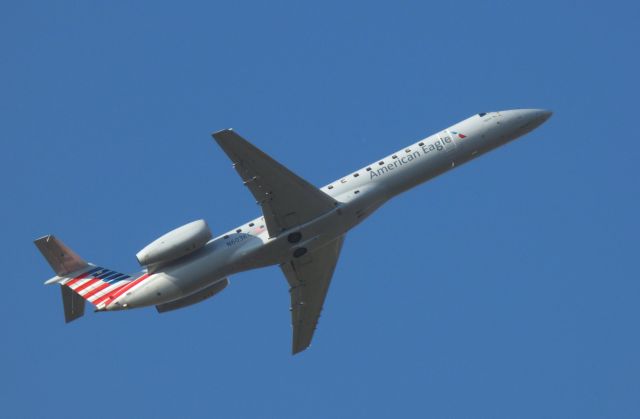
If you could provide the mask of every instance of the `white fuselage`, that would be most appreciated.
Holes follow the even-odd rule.
[[[295,250],[302,247],[312,251],[334,240],[356,226],[391,198],[440,174],[523,135],[540,125],[550,116],[550,112],[533,109],[524,109],[477,114],[456,124],[345,176],[320,189],[335,199],[339,203],[334,209],[307,223],[273,237],[269,237],[263,217],[257,218],[209,241],[205,247],[155,272],[107,306],[107,311],[161,304],[183,298],[205,288],[226,277],[243,271],[282,263],[292,258]],[[297,243],[290,243],[286,238],[292,231],[301,232],[303,239]]]

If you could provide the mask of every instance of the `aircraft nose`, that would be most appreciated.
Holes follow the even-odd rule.
[[[540,125],[550,118],[553,113],[552,111],[541,109],[524,109],[520,112],[522,117],[526,122],[528,124],[533,124],[536,126]]]
[[[519,109],[506,112],[503,115],[507,116],[506,121],[510,123],[514,130],[514,134],[517,136],[523,135],[537,128],[552,116],[552,111],[541,109]]]

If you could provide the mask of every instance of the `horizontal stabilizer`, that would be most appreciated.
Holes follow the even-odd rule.
[[[86,301],[90,302],[99,310],[104,310],[114,300],[124,292],[132,281],[131,276],[85,262],[81,257],[52,235],[48,235],[33,241],[36,245],[57,275],[45,282],[46,285],[58,283],[61,289],[65,319],[67,323],[83,316]],[[147,278],[148,274],[144,273],[136,279]]]
[[[189,306],[203,301],[214,296],[225,288],[229,284],[229,280],[226,278],[206,288],[188,296],[165,304],[156,305],[156,310],[160,313],[171,311]]]

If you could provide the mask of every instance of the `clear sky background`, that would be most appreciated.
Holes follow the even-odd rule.
[[[0,417],[156,417],[320,418],[335,417],[640,418],[640,280],[637,267],[640,208],[638,158],[640,8],[633,1],[373,2],[24,2],[3,2],[0,8],[0,71],[2,270],[0,369]],[[137,271],[135,253],[158,236],[189,221],[204,217],[217,235],[258,215],[260,210],[209,133],[230,126],[310,182],[319,186],[478,112],[524,107],[549,108],[555,116],[535,132],[393,200],[347,237],[312,348],[292,358],[288,286],[278,267],[236,275],[226,290],[208,302],[161,316],[152,308],[121,313],[92,314],[65,326],[58,288],[41,285],[53,273],[31,241],[52,232],[88,260],[122,271]]]

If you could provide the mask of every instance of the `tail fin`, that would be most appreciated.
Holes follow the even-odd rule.
[[[85,307],[85,301],[80,295],[75,293],[69,287],[61,286],[62,299],[63,303],[65,322],[68,323],[74,320],[83,316]]]
[[[65,319],[67,323],[83,316],[84,312],[85,301],[89,301],[97,307],[103,307],[116,290],[130,282],[130,276],[123,274],[85,262],[83,259],[52,235],[49,235],[35,240],[36,245],[58,276],[56,276],[46,281],[45,284],[52,284],[57,283],[61,285]]]

